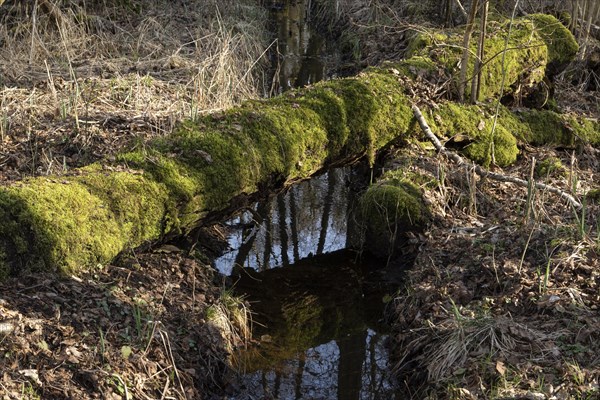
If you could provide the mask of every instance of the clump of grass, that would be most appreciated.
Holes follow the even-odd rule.
[[[218,301],[206,309],[206,319],[221,332],[230,353],[235,345],[247,345],[251,338],[252,332],[252,320],[250,312],[246,306],[243,298],[236,296],[229,290],[223,290]]]

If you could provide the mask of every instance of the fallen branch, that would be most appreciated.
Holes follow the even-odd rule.
[[[433,144],[438,152],[442,153],[455,162],[460,166],[468,164],[460,155],[445,148],[431,130],[428,124],[417,105],[412,105],[413,112],[421,128],[427,137]],[[475,171],[478,175],[500,181],[513,183],[524,187],[528,187],[528,181],[522,179],[495,173],[487,170],[478,165],[475,165]],[[536,182],[534,187],[545,190],[558,195],[562,198],[565,199],[577,209],[582,208],[582,204],[571,195],[560,189],[538,182]]]

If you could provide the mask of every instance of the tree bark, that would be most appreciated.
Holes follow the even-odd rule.
[[[465,94],[467,79],[467,69],[469,60],[470,48],[470,41],[472,33],[474,29],[474,22],[477,11],[478,4],[478,0],[472,0],[471,6],[469,15],[463,39],[463,52],[461,61],[460,72],[459,85],[458,92],[459,101],[464,102],[465,98]]]

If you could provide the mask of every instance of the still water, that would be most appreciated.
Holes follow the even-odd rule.
[[[222,273],[232,276],[235,293],[246,297],[254,313],[253,335],[258,344],[237,353],[235,358],[240,374],[237,384],[239,393],[230,399],[395,399],[394,386],[390,380],[387,347],[387,327],[382,320],[386,303],[399,283],[387,280],[381,272],[382,262],[360,254],[356,248],[360,240],[360,230],[353,213],[359,191],[368,182],[369,170],[358,167],[333,169],[322,175],[295,185],[286,191],[256,204],[227,222],[229,250],[214,262]]]
[[[294,185],[287,192],[281,193],[272,199],[255,204],[241,214],[226,222],[230,234],[228,239],[230,250],[214,261],[219,271],[225,275],[232,275],[233,267],[247,267],[262,271],[276,267],[287,266],[309,256],[318,255],[350,247],[357,242],[359,234],[352,211],[356,197],[356,190],[350,186],[350,179],[359,179],[356,172],[349,168],[336,168],[310,180]]]
[[[310,0],[283,0],[272,4],[271,11],[273,29],[276,33],[277,44],[272,61],[274,72],[273,82],[275,95],[293,88],[309,85],[324,79],[330,66],[338,63],[339,52],[334,43],[327,43],[312,24],[310,12]]]

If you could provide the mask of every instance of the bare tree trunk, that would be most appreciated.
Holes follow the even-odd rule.
[[[291,236],[291,242],[292,240],[294,262],[300,261],[299,246],[298,228],[297,213],[297,207],[294,190],[290,190],[289,195],[290,218]]]
[[[482,73],[481,69],[483,64],[484,51],[487,29],[487,19],[489,7],[489,0],[483,0],[481,15],[481,19],[480,36],[478,44],[477,55],[475,62],[473,76],[473,80],[471,86],[471,103],[475,104],[478,100],[481,87],[481,79]]]
[[[329,229],[329,223],[331,216],[332,206],[336,183],[336,178],[334,170],[330,170],[327,174],[328,188],[324,201],[323,215],[322,216],[320,233],[317,248],[316,254],[322,254],[325,246],[327,233]]]
[[[572,11],[571,13],[572,17],[570,29],[573,33],[574,35],[576,32],[578,27],[579,9],[579,0],[572,0],[571,5],[572,3]]]
[[[303,393],[302,392],[302,388],[303,374],[305,366],[305,361],[304,357],[300,357],[298,363],[298,368],[296,369],[294,386],[294,390],[296,398],[298,399],[302,398]]]
[[[366,343],[367,331],[347,337],[343,337],[337,341],[339,350],[338,381],[338,400],[356,400],[360,399],[360,394],[362,383],[362,368],[366,351]]]
[[[583,2],[581,5],[584,7],[579,11],[581,11],[582,23],[576,37],[578,42],[581,43],[583,38],[584,28],[585,23],[588,13],[588,11],[590,0],[583,0]]]
[[[245,232],[242,232],[242,243],[239,249],[234,262],[234,268],[241,267],[245,267],[248,257],[254,246],[255,241],[259,233],[260,226],[263,222],[263,216],[267,213],[269,201],[265,201],[260,203],[258,209],[254,212],[252,212],[253,218],[253,223],[250,231],[246,236]]]
[[[269,206],[265,215],[264,223],[265,229],[263,260],[262,266],[259,266],[259,271],[261,272],[266,270],[270,268],[269,266],[271,253],[272,249],[272,217],[271,215],[272,209],[269,201]]]
[[[468,17],[466,10],[465,10],[460,1],[461,0],[454,0],[454,1],[458,7],[461,12],[461,13],[466,20]]]
[[[598,18],[598,12],[600,9],[600,5],[598,4],[598,0],[596,0],[589,3],[587,9],[587,13],[583,22],[586,24],[585,29],[581,31],[582,36],[585,35],[585,39],[581,40],[582,46],[580,53],[580,59],[585,61],[590,34],[593,22]],[[586,0],[589,2],[592,0]]]
[[[471,36],[474,29],[474,20],[477,12],[478,0],[473,0],[472,2],[463,40],[463,53],[461,61],[461,65],[459,81],[458,93],[459,101],[464,102],[465,93],[467,77],[467,70],[468,66],[470,49],[469,50]]]
[[[451,27],[453,24],[453,0],[446,0],[441,4],[443,5],[444,25],[447,27]]]

